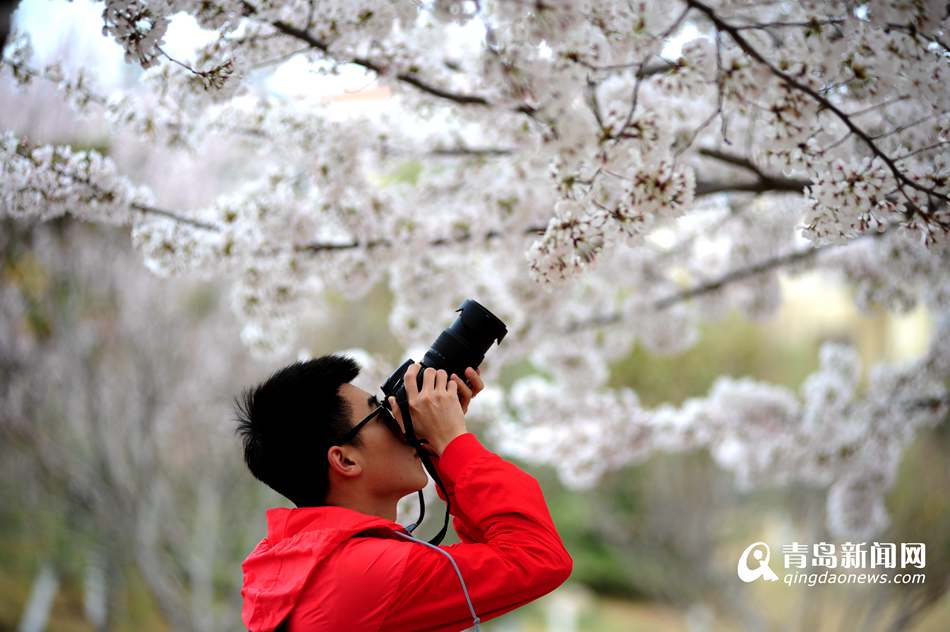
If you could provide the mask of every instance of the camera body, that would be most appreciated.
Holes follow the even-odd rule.
[[[455,311],[460,313],[454,322],[438,336],[421,361],[422,368],[417,375],[417,389],[422,390],[424,368],[444,369],[449,375],[454,373],[464,379],[464,370],[470,366],[477,369],[494,341],[500,343],[507,333],[507,326],[487,309],[473,299],[468,299]],[[403,379],[406,371],[414,360],[410,358],[391,374],[381,387],[388,407],[388,397],[394,396],[400,408],[406,431],[406,438],[412,446],[419,448],[420,444],[414,433],[409,412],[408,399]]]

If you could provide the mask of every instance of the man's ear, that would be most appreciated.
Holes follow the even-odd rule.
[[[340,446],[336,445],[329,448],[327,454],[327,458],[331,471],[335,471],[339,475],[343,477],[353,477],[359,475],[362,471],[362,465],[355,459],[355,455],[345,446]]]

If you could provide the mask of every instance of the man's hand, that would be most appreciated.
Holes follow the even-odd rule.
[[[453,373],[450,379],[456,382],[458,395],[463,413],[467,413],[469,403],[480,391],[484,389],[484,384],[477,369],[466,367],[465,374],[472,385],[471,389],[464,380]]]
[[[423,373],[423,383],[420,391],[417,385],[417,376],[421,367],[421,363],[415,362],[407,368],[403,380],[415,432],[420,441],[425,440],[428,444],[427,449],[440,457],[444,449],[452,439],[467,432],[456,381],[450,380],[446,370],[426,367]],[[401,427],[405,428],[400,409],[394,397],[389,397],[391,409]]]

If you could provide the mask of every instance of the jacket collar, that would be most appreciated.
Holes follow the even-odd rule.
[[[395,522],[376,516],[369,515],[349,508],[337,506],[320,506],[316,507],[282,508],[270,508],[266,510],[267,532],[267,540],[273,544],[304,531],[331,529],[338,530],[351,534],[367,529],[377,528],[405,531],[405,527]]]

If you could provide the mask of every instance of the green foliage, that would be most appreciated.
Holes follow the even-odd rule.
[[[402,183],[414,186],[417,184],[419,177],[422,173],[423,165],[421,161],[414,160],[405,162],[387,174],[380,178],[380,184],[384,186],[397,183]]]
[[[817,368],[818,340],[804,341],[784,339],[774,328],[747,320],[734,313],[719,323],[703,325],[699,342],[684,353],[673,356],[653,356],[638,343],[630,354],[611,365],[610,387],[626,386],[636,390],[644,406],[654,406],[665,402],[680,403],[690,397],[701,397],[707,393],[719,375],[746,376],[796,389],[806,375]]]

